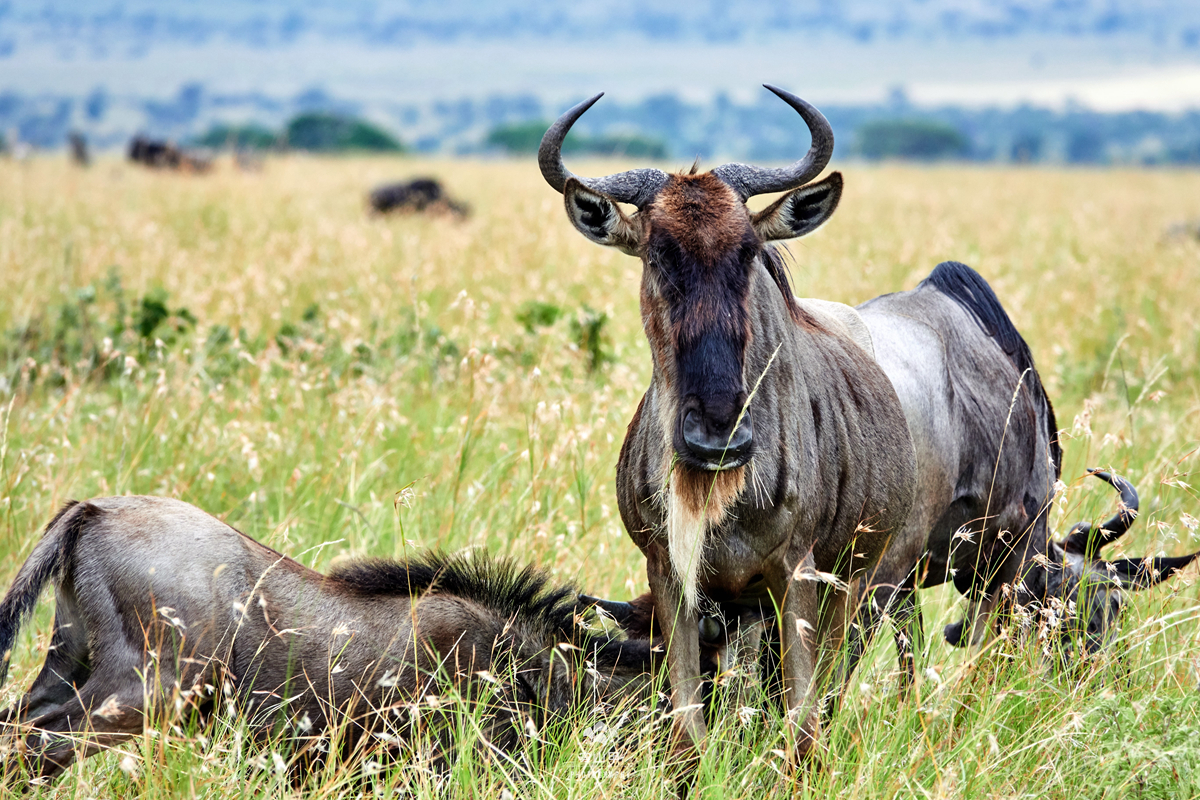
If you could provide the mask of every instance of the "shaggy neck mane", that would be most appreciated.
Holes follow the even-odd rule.
[[[789,281],[788,271],[783,254],[788,250],[772,245],[766,245],[762,251],[762,258],[764,266],[780,291],[789,314],[794,322],[805,327],[817,327],[816,321],[798,305]]]
[[[404,562],[381,559],[366,559],[335,567],[328,576],[356,594],[367,596],[417,596],[429,593],[457,596],[488,608],[504,618],[531,623],[571,638],[582,629],[575,621],[578,590],[571,585],[553,587],[549,575],[531,566],[519,567],[507,559],[494,559],[477,551],[469,554],[454,555],[435,553]]]

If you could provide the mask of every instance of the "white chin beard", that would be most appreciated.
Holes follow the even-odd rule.
[[[668,548],[671,563],[681,587],[681,592],[684,609],[691,611],[698,607],[698,579],[702,565],[704,541],[708,526],[704,507],[697,508],[683,496],[673,480],[668,492],[667,521]]]

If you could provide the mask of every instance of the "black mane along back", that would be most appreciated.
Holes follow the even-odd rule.
[[[1056,478],[1061,477],[1062,451],[1059,443],[1055,414],[1035,366],[1030,348],[1014,325],[986,280],[970,267],[959,262],[947,261],[939,264],[924,281],[955,301],[972,315],[982,330],[998,343],[1020,373],[1029,372],[1026,384],[1032,396],[1043,404],[1046,414],[1047,434]]]
[[[520,567],[508,559],[494,558],[481,551],[455,555],[437,552],[402,562],[380,559],[364,559],[330,569],[329,577],[342,583],[358,594],[383,596],[405,594],[411,596],[432,593],[458,596],[488,608],[506,619],[519,619],[545,627],[570,638],[580,630],[575,621],[578,590],[572,585],[551,586],[550,576],[531,565]]]

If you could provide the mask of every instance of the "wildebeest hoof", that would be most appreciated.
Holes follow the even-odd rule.
[[[965,625],[964,621],[962,621],[944,626],[944,637],[949,644],[956,647],[963,647],[968,643],[963,640],[963,636]]]

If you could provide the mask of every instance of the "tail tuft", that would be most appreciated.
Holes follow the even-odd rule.
[[[46,527],[43,536],[21,568],[0,605],[0,686],[5,682],[14,644],[21,626],[36,606],[41,590],[48,581],[59,576],[64,566],[70,562],[80,533],[87,523],[101,513],[101,509],[89,503],[71,501],[64,506]]]

